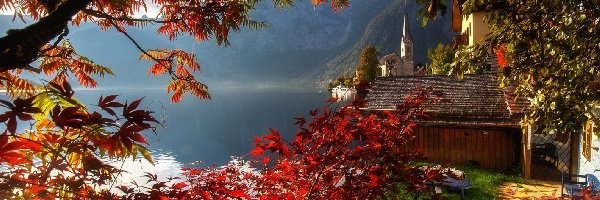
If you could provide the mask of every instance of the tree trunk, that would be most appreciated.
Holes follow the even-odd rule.
[[[23,68],[27,66],[38,58],[41,47],[60,35],[67,26],[71,18],[91,3],[91,0],[68,0],[60,5],[48,15],[42,18],[37,22],[22,29],[16,29],[8,30],[6,36],[0,38],[0,72],[19,68]]]

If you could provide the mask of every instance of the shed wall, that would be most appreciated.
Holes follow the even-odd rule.
[[[422,149],[428,161],[440,163],[459,164],[472,164],[491,169],[499,169],[501,170],[509,168],[515,164],[515,145],[516,143],[514,134],[507,130],[493,130],[469,128],[448,128],[420,126],[415,129],[416,138],[407,145],[410,147]]]

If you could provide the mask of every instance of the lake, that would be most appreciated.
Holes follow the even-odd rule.
[[[114,165],[135,173],[123,175],[121,182],[128,182],[132,180],[138,180],[142,170],[156,173],[163,177],[177,176],[180,168],[196,161],[202,161],[201,166],[215,165],[219,166],[225,164],[231,160],[231,156],[246,156],[253,148],[253,138],[262,136],[269,133],[269,127],[280,131],[283,137],[292,138],[296,131],[294,117],[307,115],[311,109],[323,107],[330,95],[327,91],[308,90],[299,88],[265,88],[218,88],[210,90],[212,100],[200,100],[191,96],[186,96],[182,102],[174,104],[169,101],[170,96],[162,89],[130,89],[108,90],[85,90],[77,91],[75,96],[88,105],[96,104],[100,95],[121,94],[117,99],[121,102],[134,100],[138,98],[145,97],[140,106],[155,111],[155,117],[160,121],[164,119],[165,128],[158,128],[156,137],[152,132],[146,133],[155,162],[155,167],[144,161],[112,161]]]

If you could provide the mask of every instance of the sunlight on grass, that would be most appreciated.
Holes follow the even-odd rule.
[[[524,183],[526,180],[516,175],[512,175],[506,172],[485,169],[469,166],[454,166],[452,167],[464,172],[466,178],[472,182],[472,188],[466,190],[465,199],[497,199],[500,194],[500,187],[504,182]],[[414,198],[414,194],[406,194],[406,186],[400,185],[394,189],[390,189],[387,195],[388,199],[410,200]],[[460,191],[450,191],[444,188],[443,191],[442,197],[448,199],[460,199]],[[418,199],[433,199],[426,195],[420,195]],[[432,164],[423,164],[427,166]]]

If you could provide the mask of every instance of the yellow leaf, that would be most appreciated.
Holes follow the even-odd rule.
[[[139,145],[137,145],[138,149],[138,152],[141,153],[144,158],[153,165],[154,165],[154,162],[152,157],[148,150],[143,146]]]
[[[78,168],[79,167],[81,163],[82,155],[80,153],[74,152],[68,155],[68,160],[72,167],[74,168]]]

